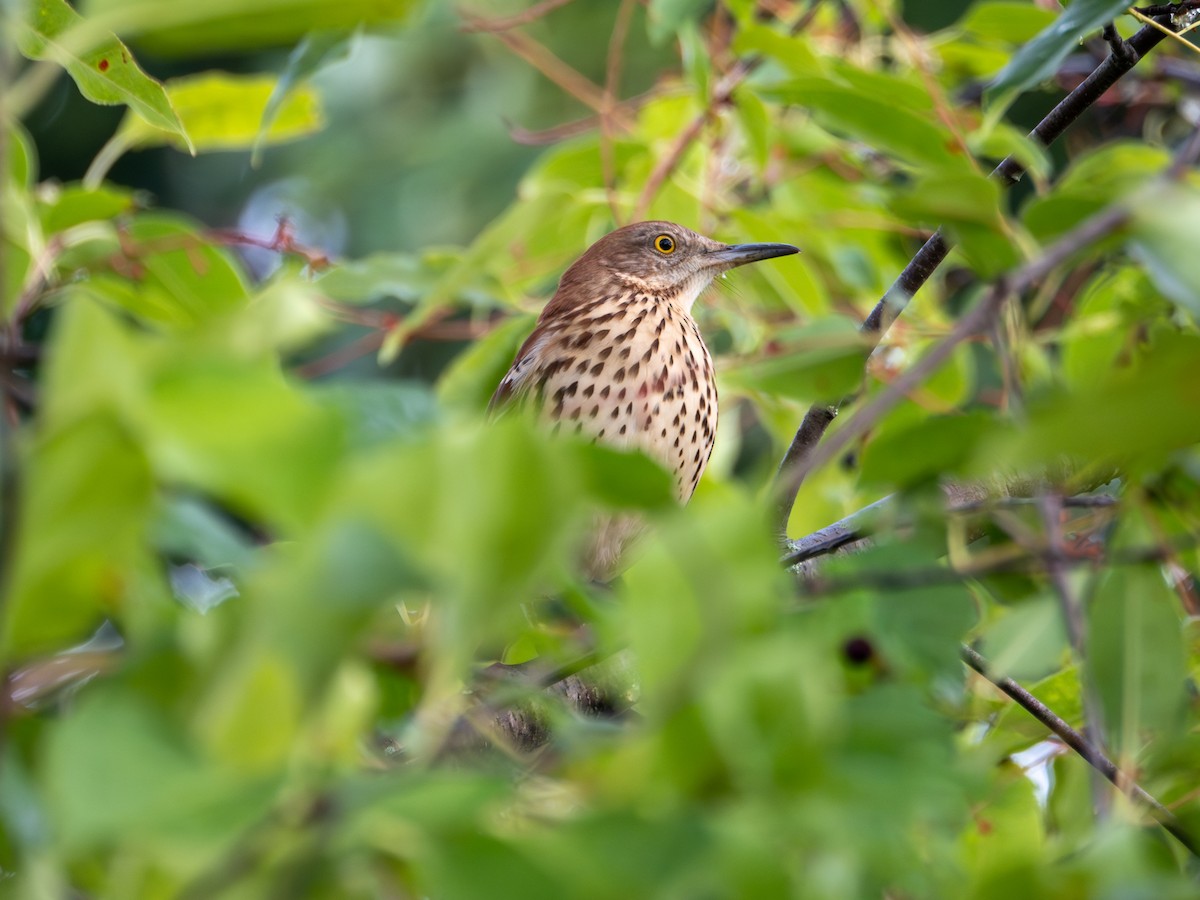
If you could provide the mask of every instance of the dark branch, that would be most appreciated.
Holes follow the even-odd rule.
[[[1184,830],[1172,813],[1131,778],[1122,772],[1115,763],[1077,731],[1029,692],[1008,677],[996,677],[990,673],[987,661],[971,647],[964,645],[961,649],[961,656],[968,666],[1012,699],[1046,727],[1128,797],[1147,807],[1161,826],[1174,837],[1194,856],[1200,856],[1200,848],[1190,834]]]

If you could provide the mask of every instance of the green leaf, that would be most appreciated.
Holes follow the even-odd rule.
[[[884,430],[867,444],[862,457],[862,476],[865,482],[896,486],[908,486],[954,474],[970,461],[980,437],[992,428],[993,417],[983,413],[967,413],[959,415],[931,417],[906,428]]]
[[[1146,196],[1133,206],[1134,220],[1130,236],[1130,253],[1144,265],[1153,282],[1166,297],[1190,314],[1194,322],[1200,323],[1200,259],[1190,238],[1200,227],[1200,190],[1184,184],[1172,183],[1168,189]]]
[[[91,190],[77,184],[44,191],[39,196],[38,210],[44,232],[53,236],[85,222],[105,221],[135,209],[136,201],[132,192],[110,184]]]
[[[60,647],[83,638],[107,616],[119,611],[132,594],[131,572],[140,565],[145,553],[143,541],[152,507],[153,483],[145,454],[113,416],[94,411],[72,424],[41,435],[26,465],[18,538],[19,553],[12,576],[11,596],[5,607],[4,647],[7,653],[21,656]]]
[[[647,25],[651,42],[656,45],[661,44],[685,26],[699,20],[702,15],[706,14],[713,4],[713,0],[650,0],[647,12]]]
[[[1187,683],[1186,653],[1176,597],[1156,569],[1150,567],[1112,569],[1102,575],[1097,595],[1088,611],[1088,642],[1087,675],[1096,689],[1104,709],[1104,723],[1112,746],[1135,754],[1151,733],[1176,730],[1182,725]]]
[[[269,121],[264,117],[276,90],[277,80],[270,75],[234,75],[217,71],[170,79],[165,85],[166,92],[186,129],[190,148],[195,152],[250,149],[255,146],[288,142],[314,133],[323,127],[324,119],[319,97],[313,88],[305,86],[295,87],[279,100]],[[126,148],[156,146],[164,144],[182,145],[177,135],[141,120],[126,118],[114,139]]]
[[[1039,240],[1046,242],[1062,234],[1109,203],[1125,198],[1143,186],[1148,178],[1159,175],[1170,163],[1169,153],[1162,147],[1127,141],[1116,141],[1089,152],[1075,160],[1047,195],[1031,200],[1022,211],[1022,217],[1027,227]]]
[[[193,496],[171,495],[162,502],[155,518],[152,530],[157,548],[169,557],[193,561],[206,568],[237,569],[249,567],[254,559],[255,548],[251,537],[240,530],[228,516],[223,515],[211,505]]]
[[[438,400],[447,407],[457,407],[481,411],[487,407],[490,398],[514,360],[520,346],[533,329],[534,319],[529,316],[515,316],[476,341],[456,357],[439,380],[437,390]]]
[[[998,610],[1000,617],[986,627],[981,636],[981,652],[988,659],[991,671],[998,676],[1006,676],[1021,680],[1033,680],[1048,677],[1061,665],[1066,644],[1066,638],[1060,606],[1053,598],[1043,597]]]
[[[195,225],[180,216],[163,213],[146,213],[131,220],[125,229],[124,254],[138,277],[132,280],[120,272],[103,272],[80,284],[92,296],[132,314],[146,323],[186,328],[225,315],[244,306],[249,297],[245,276],[228,251],[199,234]]]
[[[756,391],[808,401],[833,400],[848,394],[861,382],[867,349],[862,336],[856,327],[846,319],[830,317],[819,320],[797,332],[785,352],[725,370],[720,378],[723,384],[737,391]]]
[[[1031,86],[1052,76],[1069,53],[1076,48],[1087,34],[1098,29],[1122,13],[1130,5],[1122,0],[1074,0],[1068,8],[1062,12],[1054,22],[1021,48],[985,92],[985,100],[990,105],[1002,104]]]
[[[286,101],[302,82],[325,66],[346,60],[350,54],[358,35],[357,31],[351,33],[333,31],[307,34],[297,45],[290,54],[286,65],[275,84],[263,112],[258,132],[252,147],[251,165],[257,167],[261,161],[261,153],[271,127]]]
[[[1001,41],[1010,44],[1024,44],[1030,41],[1040,32],[1055,21],[1054,11],[1020,0],[984,0],[971,5],[956,26],[965,33],[990,42]]]
[[[186,840],[193,852],[204,846],[213,854],[230,846],[250,823],[265,813],[273,788],[270,782],[241,780],[206,764],[187,748],[181,735],[127,687],[90,692],[57,723],[47,743],[42,785],[62,848],[70,853],[108,847],[126,840],[137,840],[140,845]],[[106,776],[94,777],[98,767]]]
[[[673,478],[661,464],[640,453],[622,452],[588,442],[577,445],[582,475],[593,496],[607,504],[617,508],[667,509],[673,506],[675,499]]]
[[[1014,266],[1019,260],[1019,253],[1005,224],[1001,206],[1001,188],[996,180],[976,172],[940,173],[927,175],[916,180],[911,188],[893,200],[891,207],[904,220],[932,227],[944,226],[959,250],[982,277],[990,278]]]
[[[111,33],[84,49],[78,49],[85,20],[64,0],[39,0],[33,5],[35,12],[27,30],[19,31],[19,45],[22,53],[32,59],[51,59],[63,66],[74,80],[83,96],[95,103],[107,105],[124,104],[147,126],[165,131],[190,150],[189,137],[161,84],[142,71],[126,46]]]
[[[1093,379],[1072,392],[1052,391],[1031,399],[1028,427],[989,448],[1013,464],[1048,464],[1065,454],[1102,466],[1118,462],[1138,468],[1161,461],[1165,454],[1200,442],[1200,393],[1194,389],[1200,382],[1200,336],[1163,331],[1130,365],[1093,374]]]
[[[83,12],[122,34],[139,37],[139,41],[159,54],[194,56],[221,51],[290,45],[309,33],[403,22],[420,4],[415,0],[260,0],[250,5],[240,0],[209,0],[203,3],[180,3],[175,0],[86,0]]]
[[[933,114],[911,104],[909,86],[897,81],[872,80],[867,84],[842,82],[829,78],[795,78],[764,90],[764,93],[810,109],[819,123],[830,130],[866,144],[873,149],[891,154],[913,166],[960,171],[968,170],[969,166],[950,133],[939,124]]]
[[[338,379],[313,386],[308,393],[321,405],[337,411],[348,426],[348,442],[354,448],[372,447],[397,438],[412,439],[425,433],[440,418],[437,403],[426,385],[415,381],[360,381],[348,379]]]

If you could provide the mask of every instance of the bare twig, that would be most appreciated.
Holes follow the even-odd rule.
[[[628,33],[634,7],[634,0],[621,0],[611,34],[606,63],[606,74],[603,95],[603,107],[599,115],[600,133],[600,154],[606,194],[614,222],[618,225],[624,224],[617,198],[616,172],[613,143],[614,129],[613,115],[619,108],[620,78],[624,48]]]
[[[1050,553],[1047,563],[1047,576],[1057,598],[1069,645],[1076,661],[1082,663],[1086,658],[1087,637],[1083,603],[1069,580],[1066,568],[1062,563],[1060,554],[1064,545],[1061,520],[1062,506],[1061,497],[1048,491],[1041,499],[1040,505],[1046,540]],[[1086,732],[1097,752],[1104,754],[1104,724],[1101,706],[1089,681],[1085,680],[1081,689]],[[1096,812],[1102,819],[1107,812],[1109,797],[1093,779],[1093,805]]]
[[[469,32],[479,32],[496,33],[529,24],[570,3],[573,0],[544,0],[521,12],[506,17],[486,18],[479,16],[464,16],[468,22],[463,26],[463,30]]]
[[[597,113],[604,113],[604,91],[558,57],[542,44],[520,31],[494,31],[487,27],[487,20],[461,8],[460,15],[469,27],[490,33],[504,44],[516,55],[541,73],[565,92]]]
[[[211,229],[207,233],[212,240],[231,246],[249,246],[268,250],[284,255],[293,255],[302,258],[312,271],[322,271],[332,264],[325,251],[299,244],[295,239],[295,233],[291,223],[285,216],[278,217],[276,232],[269,238],[264,238],[234,229]]]
[[[807,597],[828,596],[870,588],[888,591],[905,591],[950,584],[997,575],[1045,575],[1051,564],[1065,568],[1094,567],[1098,561],[1094,553],[1054,552],[1048,549],[1024,549],[1014,546],[1010,552],[992,553],[984,562],[949,566],[933,566],[917,569],[859,571],[850,576],[829,577],[821,574],[809,560],[793,566],[793,572],[804,581]],[[1196,540],[1174,542],[1168,546],[1155,545],[1109,552],[1101,561],[1108,567],[1136,566],[1165,563],[1171,559],[1171,554],[1184,550],[1196,551]]]
[[[1047,728],[1125,795],[1148,809],[1158,823],[1194,856],[1200,856],[1200,847],[1189,833],[1183,829],[1173,814],[1125,773],[1099,749],[1029,692],[1008,677],[997,677],[991,674],[986,660],[971,647],[964,645],[961,649],[961,656],[968,666],[1016,702]]]
[[[1030,133],[1030,137],[1047,146],[1055,140],[1148,52],[1163,40],[1164,36],[1157,28],[1145,26],[1126,42],[1128,52],[1110,54],[1083,82],[1057,105]],[[786,528],[795,499],[806,473],[814,468],[812,461],[817,446],[839,409],[852,397],[833,403],[817,403],[808,410],[779,467],[775,480],[774,524],[781,537],[786,536]],[[925,243],[864,321],[862,331],[874,337],[876,345],[890,325],[946,258],[951,246],[940,228]],[[1011,156],[1000,163],[992,174],[1004,184],[1016,183],[1025,170],[1017,157]]]
[[[707,104],[678,135],[664,156],[660,158],[647,180],[635,208],[633,217],[635,221],[645,218],[651,203],[666,180],[679,164],[687,150],[698,137],[715,110],[728,103],[734,92],[763,62],[762,56],[749,56],[737,61],[711,91]],[[789,29],[789,34],[797,35],[812,21],[820,5],[818,0],[811,3],[806,11]]]

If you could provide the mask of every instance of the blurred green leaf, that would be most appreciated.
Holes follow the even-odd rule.
[[[1189,313],[1195,321],[1200,322],[1200,260],[1192,248],[1187,236],[1200,227],[1200,191],[1192,187],[1173,183],[1166,189],[1145,197],[1134,206],[1134,221],[1130,236],[1132,256],[1143,264],[1154,283],[1164,295]]]
[[[124,228],[126,239],[116,260],[105,260],[106,266],[115,266],[117,271],[100,271],[79,285],[80,289],[106,304],[122,309],[148,324],[184,328],[243,307],[250,295],[245,277],[228,252],[201,235],[195,225],[180,216],[161,213],[144,213],[130,220]],[[121,268],[129,266],[139,276],[132,280]]]
[[[248,781],[207,765],[187,748],[182,735],[130,691],[110,689],[95,691],[82,699],[77,708],[54,729],[47,744],[43,783],[52,818],[63,846],[73,851],[111,847],[118,841],[136,839],[143,845],[164,843],[198,850],[211,860],[237,840],[240,831],[266,812],[273,790],[272,780]]]
[[[513,362],[520,347],[534,327],[534,318],[526,316],[516,316],[500,325],[459,354],[439,380],[437,388],[438,399],[447,407],[468,409],[480,411],[486,408],[492,395]]]
[[[992,417],[982,413],[967,413],[959,415],[927,418],[910,427],[883,431],[866,445],[861,462],[864,481],[887,485],[909,486],[956,473],[970,460],[980,437],[988,433],[993,423]]]
[[[791,335],[786,352],[725,370],[721,380],[735,391],[757,391],[809,401],[828,400],[848,394],[861,382],[866,351],[864,339],[856,327],[845,319],[831,317],[819,320]]]
[[[333,31],[306,34],[289,55],[287,65],[276,81],[263,111],[258,131],[252,147],[251,165],[258,166],[261,162],[261,156],[271,128],[276,118],[282,111],[287,100],[303,81],[327,65],[347,60],[357,37],[357,32],[350,33]]]
[[[27,462],[17,542],[20,549],[13,571],[10,597],[5,607],[4,645],[6,653],[22,657],[83,639],[106,616],[119,613],[133,591],[132,574],[146,554],[144,539],[152,507],[153,491],[150,469],[141,448],[113,416],[94,410],[71,424],[40,436]]]
[[[277,105],[268,121],[265,117],[269,103],[276,91],[277,79],[264,75],[238,75],[210,72],[172,79],[165,84],[167,95],[187,130],[191,151],[196,152],[249,149],[256,145],[281,143],[309,135],[324,127],[324,118],[317,92],[309,87],[294,87]],[[114,138],[125,149],[180,143],[175,135],[144,121],[127,117]]]
[[[167,555],[177,559],[195,561],[206,568],[223,567],[239,569],[249,566],[253,560],[254,548],[248,536],[227,516],[195,496],[172,495],[162,501],[153,525],[156,546]]]
[[[695,22],[712,7],[712,0],[650,0],[647,14],[648,30],[652,43],[660,44],[677,33],[687,24]]]
[[[1094,380],[1069,393],[1061,390],[1048,392],[1030,402],[1029,427],[1006,438],[998,438],[993,452],[1007,456],[1015,464],[1051,463],[1062,453],[1099,464],[1116,461],[1135,466],[1151,464],[1168,453],[1200,441],[1200,397],[1193,387],[1200,382],[1200,336],[1164,331],[1128,365],[1092,375]]]
[[[110,219],[134,209],[136,204],[133,194],[127,190],[110,185],[90,190],[80,185],[67,185],[39,197],[39,214],[44,232],[51,235],[58,234],[82,223]]]
[[[985,0],[972,4],[955,26],[966,33],[991,41],[1002,41],[1012,44],[1021,45],[1027,43],[1055,20],[1055,13],[1051,10],[1020,0]]]
[[[296,41],[313,32],[355,28],[360,25],[384,25],[403,22],[419,5],[413,0],[262,0],[251,7],[238,0],[211,0],[203,4],[180,4],[170,0],[87,0],[83,7],[84,14],[108,25],[121,34],[136,36],[156,53],[177,56],[192,56],[220,51],[278,46]]]
[[[981,651],[989,662],[991,671],[998,676],[1005,676],[1020,680],[1035,680],[1047,677],[1055,671],[1061,663],[1066,646],[1066,637],[1059,604],[1051,598],[1043,597],[1000,611],[1000,617],[985,628],[981,636]]]
[[[1021,92],[1053,75],[1061,63],[1086,35],[1111,21],[1129,6],[1120,0],[1075,0],[1054,22],[1021,48],[987,89],[984,96],[989,104],[1002,104]]]
[[[1021,257],[1006,227],[1001,207],[1001,188],[997,181],[980,173],[963,172],[954,174],[939,173],[918,178],[909,189],[892,201],[893,208],[904,220],[922,224],[931,229],[944,226],[954,241],[956,248],[966,256],[976,271],[985,278],[993,277],[1017,264]]]
[[[1087,675],[1101,702],[1110,746],[1135,754],[1151,733],[1172,732],[1181,728],[1186,689],[1186,655],[1175,596],[1157,571],[1142,567],[1114,569],[1102,575],[1096,596],[1088,610],[1088,640]]]
[[[417,382],[355,381],[346,378],[316,385],[310,393],[322,405],[337,411],[348,426],[348,440],[351,446],[358,448],[373,447],[396,438],[415,438],[423,434],[439,420],[439,412],[434,397],[427,387]]]
[[[833,79],[808,77],[792,79],[770,88],[768,94],[790,103],[801,105],[811,110],[820,123],[836,133],[842,133],[875,149],[891,153],[909,165],[959,173],[967,169],[968,163],[954,142],[953,136],[940,125],[933,114],[914,109],[909,100],[910,94],[905,85],[894,81],[874,80],[869,84],[846,84]],[[872,88],[872,93],[864,93],[863,87]]]

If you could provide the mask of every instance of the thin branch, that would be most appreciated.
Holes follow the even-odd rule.
[[[618,99],[624,48],[631,23],[635,0],[621,0],[611,34],[606,62],[606,74],[603,95],[603,107],[599,115],[600,133],[599,149],[606,195],[614,221],[618,225],[623,224],[617,199],[616,170],[613,145],[614,129],[613,114],[620,108]]]
[[[1183,550],[1196,551],[1195,539],[1173,542],[1168,546],[1155,545],[1110,552],[1101,559],[1087,553],[1054,552],[1048,549],[1023,549],[1015,546],[1010,550],[990,553],[988,559],[981,563],[951,566],[931,566],[919,569],[857,571],[853,576],[827,577],[820,574],[811,564],[811,560],[792,566],[793,573],[803,580],[807,597],[828,596],[871,588],[883,591],[907,591],[942,585],[950,585],[997,575],[1046,575],[1049,566],[1056,565],[1066,568],[1093,567],[1099,562],[1110,567],[1138,566],[1168,562],[1173,554]]]
[[[1033,695],[1010,678],[993,676],[990,672],[988,662],[970,646],[963,645],[960,652],[963,660],[968,666],[1008,696],[1046,727],[1126,796],[1147,808],[1158,823],[1194,856],[1200,857],[1200,847],[1170,811],[1126,774],[1099,749]]]
[[[646,182],[634,210],[634,221],[644,219],[654,198],[666,180],[677,167],[688,149],[697,138],[715,110],[729,102],[733,93],[763,62],[763,58],[756,55],[739,59],[712,90],[705,108],[693,118],[678,135],[665,155],[661,157]],[[814,0],[806,11],[789,29],[789,35],[798,35],[813,20],[820,5],[819,0]]]
[[[1061,101],[1030,133],[1030,137],[1047,146],[1054,141],[1148,52],[1166,37],[1157,28],[1145,26],[1126,42],[1128,52],[1110,54],[1084,81]],[[836,416],[839,407],[854,399],[850,397],[834,403],[815,403],[807,412],[780,465],[775,478],[774,525],[781,537],[786,535],[787,523],[798,492],[806,473],[814,468],[813,459],[817,445]],[[864,321],[861,331],[873,337],[876,346],[890,325],[946,258],[951,246],[939,228],[919,250]],[[1000,162],[992,174],[1006,185],[1015,183],[1024,174],[1024,167],[1014,155]]]
[[[487,18],[472,15],[462,29],[467,32],[478,32],[495,33],[508,30],[529,24],[570,3],[573,0],[544,0],[521,12],[505,17]]]
[[[851,550],[850,545],[869,540],[877,532],[876,521],[878,514],[894,505],[897,496],[892,494],[872,503],[850,515],[802,538],[789,540],[787,553],[780,558],[780,564],[790,569],[842,550]],[[969,515],[1037,504],[1041,502],[1039,498],[1013,495],[995,496],[980,496],[980,491],[970,485],[951,484],[946,486],[946,512],[951,515]],[[1084,494],[1060,498],[1063,508],[1096,509],[1111,508],[1117,504],[1117,499],[1109,495]],[[814,574],[811,570],[799,573],[808,576]]]
[[[597,113],[604,113],[604,91],[554,54],[542,44],[519,31],[492,31],[487,28],[487,20],[461,8],[458,13],[470,27],[482,31],[486,31],[502,42],[517,56],[536,69],[565,92]]]
[[[382,329],[369,332],[319,358],[313,360],[298,367],[296,373],[304,379],[314,379],[338,370],[352,362],[378,350],[385,339],[388,331]]]
[[[539,146],[558,143],[587,133],[600,127],[600,114],[595,114],[574,121],[538,130],[526,129],[505,119],[504,123],[512,140],[520,145]],[[622,121],[632,120],[636,112],[649,101],[665,94],[662,86],[655,86],[644,92],[615,104],[615,111],[619,114],[618,118]]]
[[[296,241],[294,229],[289,219],[285,216],[280,216],[277,220],[276,232],[269,238],[262,238],[236,229],[226,228],[211,229],[206,233],[212,240],[230,246],[246,246],[269,250],[284,255],[293,255],[302,258],[312,271],[321,271],[331,266],[331,261],[325,251],[303,245]]]
[[[1049,491],[1040,500],[1040,510],[1045,531],[1045,540],[1052,554],[1047,562],[1047,577],[1059,602],[1060,612],[1072,654],[1080,665],[1086,660],[1087,635],[1083,604],[1069,579],[1066,567],[1062,564],[1060,555],[1064,545],[1061,520],[1062,506],[1061,497]],[[1103,755],[1105,747],[1103,737],[1105,730],[1102,708],[1089,679],[1085,679],[1081,688],[1085,730],[1097,752]],[[1092,790],[1094,811],[1102,820],[1105,816],[1109,806],[1109,796],[1093,778]]]

